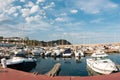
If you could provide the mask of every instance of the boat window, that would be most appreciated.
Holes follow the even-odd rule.
[[[104,61],[102,62],[107,63],[109,61]]]
[[[100,59],[108,59],[108,56],[104,56],[106,57],[100,57]]]

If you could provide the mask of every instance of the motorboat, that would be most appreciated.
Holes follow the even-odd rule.
[[[67,48],[62,55],[64,57],[71,57],[72,56],[72,52],[70,48]]]
[[[23,49],[16,49],[14,52],[14,54],[27,54],[27,52]]]
[[[46,56],[50,56],[52,52],[51,50],[47,50],[44,55]]]
[[[11,58],[6,60],[6,63],[7,67],[20,70],[29,71],[34,67],[36,66],[36,62],[37,60],[33,58],[27,58],[15,56],[14,56]]]
[[[83,51],[79,50],[75,50],[74,55],[75,53],[75,57],[83,57],[84,55]]]
[[[53,53],[52,54],[56,57],[57,57],[61,56],[61,52],[60,49],[53,49]]]
[[[94,76],[103,75],[101,74],[96,72],[91,69],[90,67],[86,66],[86,70],[87,70],[89,76]]]
[[[63,53],[65,50],[62,48],[60,48],[60,52]]]
[[[45,52],[44,51],[42,48],[35,48],[31,51],[32,53],[32,54],[36,56],[41,54]]]
[[[16,47],[11,47],[9,50],[11,55],[12,54],[16,54],[14,55],[19,54],[25,54],[23,55],[27,54],[27,51],[24,50],[24,47],[20,47],[14,46]]]
[[[97,51],[91,55],[91,57],[86,59],[87,66],[91,68],[92,70],[101,74],[109,74],[115,72],[119,71],[118,70],[118,69],[115,64],[112,60],[108,58],[108,56],[105,52],[101,51]]]

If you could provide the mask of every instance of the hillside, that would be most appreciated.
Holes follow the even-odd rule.
[[[29,40],[25,41],[26,45],[37,46],[45,46],[43,47],[49,46],[62,45],[71,45],[71,43],[70,42],[66,40],[61,39],[59,40],[55,40],[46,42],[44,41],[31,40]]]

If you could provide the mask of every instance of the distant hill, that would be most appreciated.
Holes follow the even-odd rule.
[[[59,40],[55,40],[46,42],[42,41],[39,42],[43,45],[41,46],[50,46],[63,45],[71,45],[71,43],[70,42],[66,40],[61,39]]]
[[[42,46],[47,47],[45,46],[50,46],[63,45],[71,45],[71,43],[69,41],[62,39],[58,40],[55,40],[46,42],[44,41],[31,40],[28,40],[24,42],[28,45],[35,46]]]

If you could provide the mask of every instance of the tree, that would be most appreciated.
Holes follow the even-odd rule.
[[[3,39],[3,36],[0,36],[0,43]]]

